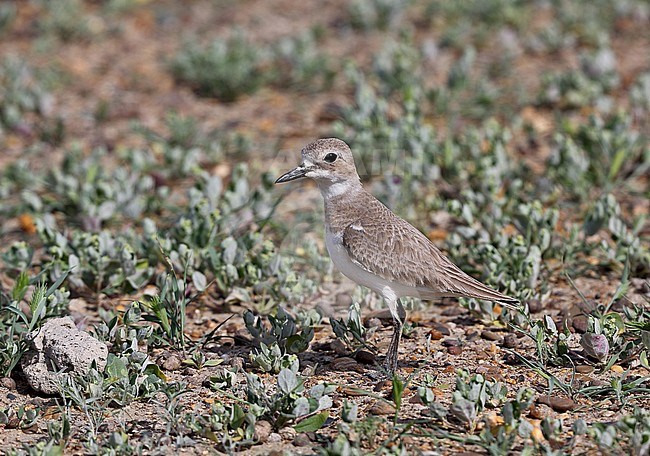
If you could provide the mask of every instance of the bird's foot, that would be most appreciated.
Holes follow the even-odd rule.
[[[387,357],[383,364],[381,365],[382,369],[381,370],[387,374],[389,378],[393,378],[392,377],[395,373],[397,371],[398,365],[397,357]]]

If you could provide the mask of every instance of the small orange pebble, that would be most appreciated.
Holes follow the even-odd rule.
[[[119,303],[115,305],[114,310],[118,312],[126,312],[129,306],[121,303]]]
[[[208,329],[212,329],[218,326],[218,322],[217,322],[213,320],[209,320],[206,324]]]
[[[441,229],[434,229],[430,231],[429,231],[427,235],[428,238],[432,241],[444,241],[447,237],[448,233],[447,230]]]
[[[226,164],[222,163],[217,165],[212,168],[212,173],[215,174],[223,179],[227,178],[231,173],[232,169],[231,165]]]
[[[610,369],[612,372],[619,373],[619,374],[624,372],[624,370],[622,366],[618,365],[613,365]]]
[[[258,125],[259,129],[263,132],[270,133],[276,130],[277,125],[276,121],[272,119],[267,118],[261,120]]]
[[[51,406],[47,407],[43,415],[43,418],[50,420],[54,419],[58,419],[61,415],[61,410],[57,407],[56,407]]]
[[[28,234],[36,234],[36,228],[33,217],[29,214],[24,213],[18,216],[18,220],[21,230]]]
[[[438,388],[431,388],[431,390],[437,398],[438,397],[443,397],[445,396],[445,392]]]
[[[533,440],[533,441],[538,442],[545,440],[543,434],[539,425],[535,425],[530,435]]]
[[[509,236],[513,236],[519,232],[513,224],[507,224],[509,225],[505,225],[502,230],[501,229],[502,234]]]
[[[486,416],[486,423],[490,430],[494,436],[498,432],[498,428],[504,424],[504,418],[498,415],[494,411]]]

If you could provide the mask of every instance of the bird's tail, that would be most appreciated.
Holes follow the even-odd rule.
[[[418,288],[422,298],[426,299],[446,297],[465,297],[500,302],[511,308],[516,308],[515,304],[519,304],[519,300],[499,292],[485,285],[479,281],[468,275],[451,263],[449,267],[445,268],[443,277],[438,284],[435,291],[428,288]]]

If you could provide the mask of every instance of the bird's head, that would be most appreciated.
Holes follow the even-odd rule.
[[[297,167],[279,177],[275,183],[282,183],[305,177],[314,179],[321,188],[328,187],[334,184],[359,184],[359,179],[350,147],[344,141],[334,138],[328,138],[315,141],[302,148],[302,163]]]

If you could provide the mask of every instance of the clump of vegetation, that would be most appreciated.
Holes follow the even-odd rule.
[[[53,35],[65,42],[89,38],[92,35],[89,23],[89,18],[84,8],[85,6],[81,0],[62,0],[55,5],[48,2],[41,2],[43,6],[42,18],[39,22],[39,26],[44,33]]]
[[[191,87],[199,96],[212,97],[227,102],[231,102],[242,96],[257,91],[261,86],[274,84],[280,87],[315,88],[329,87],[335,75],[326,57],[317,49],[314,32],[300,36],[283,38],[270,47],[252,44],[243,33],[236,34],[225,40],[216,40],[205,47],[196,43],[188,44],[176,54],[170,63],[170,69],[176,80]]]
[[[31,113],[38,115],[46,115],[50,113],[52,101],[51,95],[46,88],[46,85],[36,70],[16,58],[5,57],[0,63],[0,138],[2,138],[4,129],[10,129],[29,122],[27,116]]]
[[[349,5],[347,13],[351,27],[363,30],[386,30],[397,26],[405,11],[411,2],[411,0],[401,0],[397,1],[381,0],[355,0]]]
[[[216,40],[204,47],[196,43],[187,44],[180,52],[176,54],[170,63],[171,72],[177,80],[188,85],[200,95],[219,99],[228,102],[233,101],[241,95],[252,93],[264,83],[266,76],[262,63],[262,57],[257,47],[252,44],[240,33],[225,40]]]

